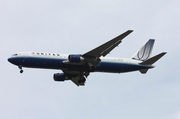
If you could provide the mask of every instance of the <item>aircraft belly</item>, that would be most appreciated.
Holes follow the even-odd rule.
[[[96,71],[99,72],[104,72],[119,73],[133,71],[134,71],[144,68],[139,65],[125,63],[121,63],[115,62],[111,63],[107,62],[102,62],[96,67]]]
[[[74,65],[66,64],[63,63],[64,60],[68,60],[67,59],[53,58],[42,58],[44,57],[40,58],[28,57],[22,59],[25,61],[20,64],[25,67],[36,68],[40,68],[53,69],[70,70],[83,70],[81,71],[87,70],[87,67]]]

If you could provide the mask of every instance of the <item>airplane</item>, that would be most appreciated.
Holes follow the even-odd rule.
[[[118,36],[111,40],[89,51],[83,54],[62,54],[56,53],[34,52],[22,52],[14,54],[9,58],[8,59],[9,62],[15,65],[17,65],[20,70],[20,73],[24,73],[22,67],[33,68],[54,69],[62,70],[63,73],[55,73],[52,78],[56,81],[61,81],[70,80],[76,84],[78,86],[84,86],[87,78],[92,72],[96,72],[117,73],[122,73],[134,71],[140,71],[140,73],[145,74],[146,74],[148,70],[155,67],[153,64],[163,56],[167,53],[163,52],[155,56],[151,57],[150,58],[151,54],[155,40],[153,39],[149,39],[130,59],[120,58],[116,58],[104,57],[108,54],[116,47],[122,42],[122,39],[129,35],[134,30],[127,30],[127,31]]]

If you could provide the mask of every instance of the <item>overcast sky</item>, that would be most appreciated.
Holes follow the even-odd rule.
[[[134,1],[122,0],[98,0],[85,1],[81,0],[77,1],[69,0],[64,1],[54,0],[0,0],[0,54],[0,73],[1,77],[0,90],[0,119],[80,119],[172,119],[180,119],[180,68],[180,57],[179,52],[180,36],[179,32],[180,28],[180,0],[138,0]],[[92,73],[88,78],[84,87],[78,87],[70,81],[62,82],[53,82],[53,74],[62,71],[58,70],[32,69],[24,68],[24,73],[20,74],[18,68],[7,61],[8,57],[17,52],[24,51],[39,51],[72,54],[75,53],[84,53],[130,29],[135,31],[124,39],[122,43],[109,54],[110,57],[116,57],[129,58],[150,38],[156,39],[152,56],[164,51],[168,52],[165,56],[156,63],[156,68],[149,70],[147,74],[143,75],[138,72],[120,74],[96,73]]]

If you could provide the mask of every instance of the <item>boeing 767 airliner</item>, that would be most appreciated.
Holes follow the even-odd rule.
[[[68,54],[70,55],[64,54],[51,53],[37,52],[23,52],[17,53],[8,58],[8,61],[12,63],[13,64],[18,66],[20,70],[20,73],[23,73],[22,67],[34,68],[55,69],[59,69],[63,71],[63,73],[54,73],[53,77],[55,81],[61,81],[70,80],[76,84],[77,86],[81,86],[85,85],[86,79],[92,71],[93,72],[102,72],[117,73],[121,73],[133,71],[139,71],[143,74],[144,74],[150,69],[155,67],[153,64],[158,60],[164,55],[167,53],[163,52],[155,56],[150,58],[151,52],[153,48],[154,43],[155,39],[151,39],[144,45],[134,54],[132,58],[128,59],[120,58],[106,58],[105,56],[109,53],[117,46],[121,43],[123,38],[130,34],[134,30],[129,30],[111,40],[90,51],[83,54]]]

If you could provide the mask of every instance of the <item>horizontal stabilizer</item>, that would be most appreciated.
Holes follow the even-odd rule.
[[[149,69],[143,69],[139,70],[142,74],[146,74],[148,70]]]
[[[165,52],[163,52],[159,54],[153,57],[152,57],[145,61],[139,64],[146,65],[152,65],[153,64],[163,56],[167,53]]]

